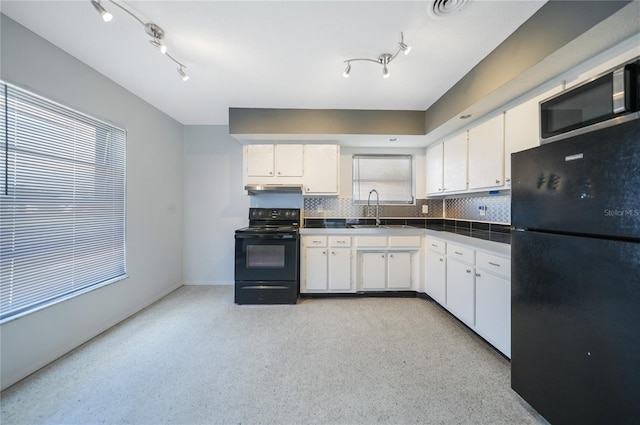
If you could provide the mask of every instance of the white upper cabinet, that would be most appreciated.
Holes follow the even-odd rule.
[[[468,172],[469,190],[484,189],[490,189],[503,186],[504,182],[504,114],[499,115],[481,124],[470,129],[468,137]]]
[[[510,187],[511,183],[511,154],[540,145],[540,120],[539,103],[549,97],[561,91],[562,86],[560,85],[515,107],[506,111],[505,120],[505,186]]]
[[[293,184],[303,186],[303,195],[338,195],[339,185],[339,157],[340,151],[338,145],[268,144],[251,144],[244,147],[243,165],[244,169],[244,185],[251,184]]]
[[[443,193],[460,192],[467,190],[467,133],[466,131],[444,141],[443,154]]]
[[[245,172],[245,183],[302,183],[303,171],[304,157],[304,146],[300,144],[272,145],[274,144],[257,144],[253,145],[247,145],[244,152]],[[278,179],[287,179],[285,182]]]
[[[281,144],[275,145],[276,157],[276,170],[275,172],[276,176],[285,177],[303,177],[303,163],[304,153],[302,144]]]
[[[249,145],[245,147],[245,155],[246,175],[249,177],[274,177],[275,157],[275,145],[269,144],[267,145]]]
[[[305,145],[304,166],[305,176],[304,195],[338,195],[339,191],[339,161],[340,151],[338,145],[320,145],[311,144]]]
[[[443,143],[437,143],[427,147],[426,152],[426,195],[437,195],[442,194],[443,190]]]

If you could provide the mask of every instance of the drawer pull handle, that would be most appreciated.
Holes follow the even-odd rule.
[[[431,246],[434,247],[436,247],[437,249],[438,245],[437,244],[433,244],[432,242]]]
[[[476,273],[475,276],[477,277],[481,277],[481,274],[480,273]]]
[[[471,273],[471,270],[469,269],[466,270],[467,273]]]
[[[489,264],[496,267],[500,267],[500,264],[495,263],[491,262],[488,262],[488,264]]]
[[[314,244],[319,244],[322,242],[320,241],[316,240],[311,242]]]
[[[443,258],[439,258],[439,261],[442,262],[445,260]]]
[[[463,255],[463,253],[455,251],[453,252],[458,255]]]
[[[345,241],[337,241],[338,244],[344,244],[347,242]]]

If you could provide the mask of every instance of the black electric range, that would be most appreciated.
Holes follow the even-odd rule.
[[[249,208],[249,226],[235,231],[235,304],[296,304],[299,292],[300,246],[299,237],[300,209]]]

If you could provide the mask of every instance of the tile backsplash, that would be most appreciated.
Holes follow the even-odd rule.
[[[511,212],[510,202],[511,198],[509,194],[488,195],[485,193],[480,196],[476,195],[469,195],[444,199],[417,199],[415,205],[380,205],[380,217],[385,218],[445,218],[480,221],[494,223],[509,224]],[[356,204],[349,198],[309,197],[304,197],[304,218],[363,218],[375,216],[375,207]],[[422,213],[423,204],[428,207],[428,213]],[[481,211],[479,207],[483,207],[485,215],[480,215]]]
[[[511,198],[510,194],[503,194],[491,195],[481,194],[484,196],[469,196],[444,199],[445,218],[474,220],[495,223],[509,224],[511,217]],[[480,207],[484,207],[484,215],[481,215],[481,211]]]

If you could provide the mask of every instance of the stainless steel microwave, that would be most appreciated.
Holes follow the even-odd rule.
[[[577,86],[562,92],[540,103],[540,132],[542,144],[588,132],[640,117],[640,57],[634,60],[599,75]]]

